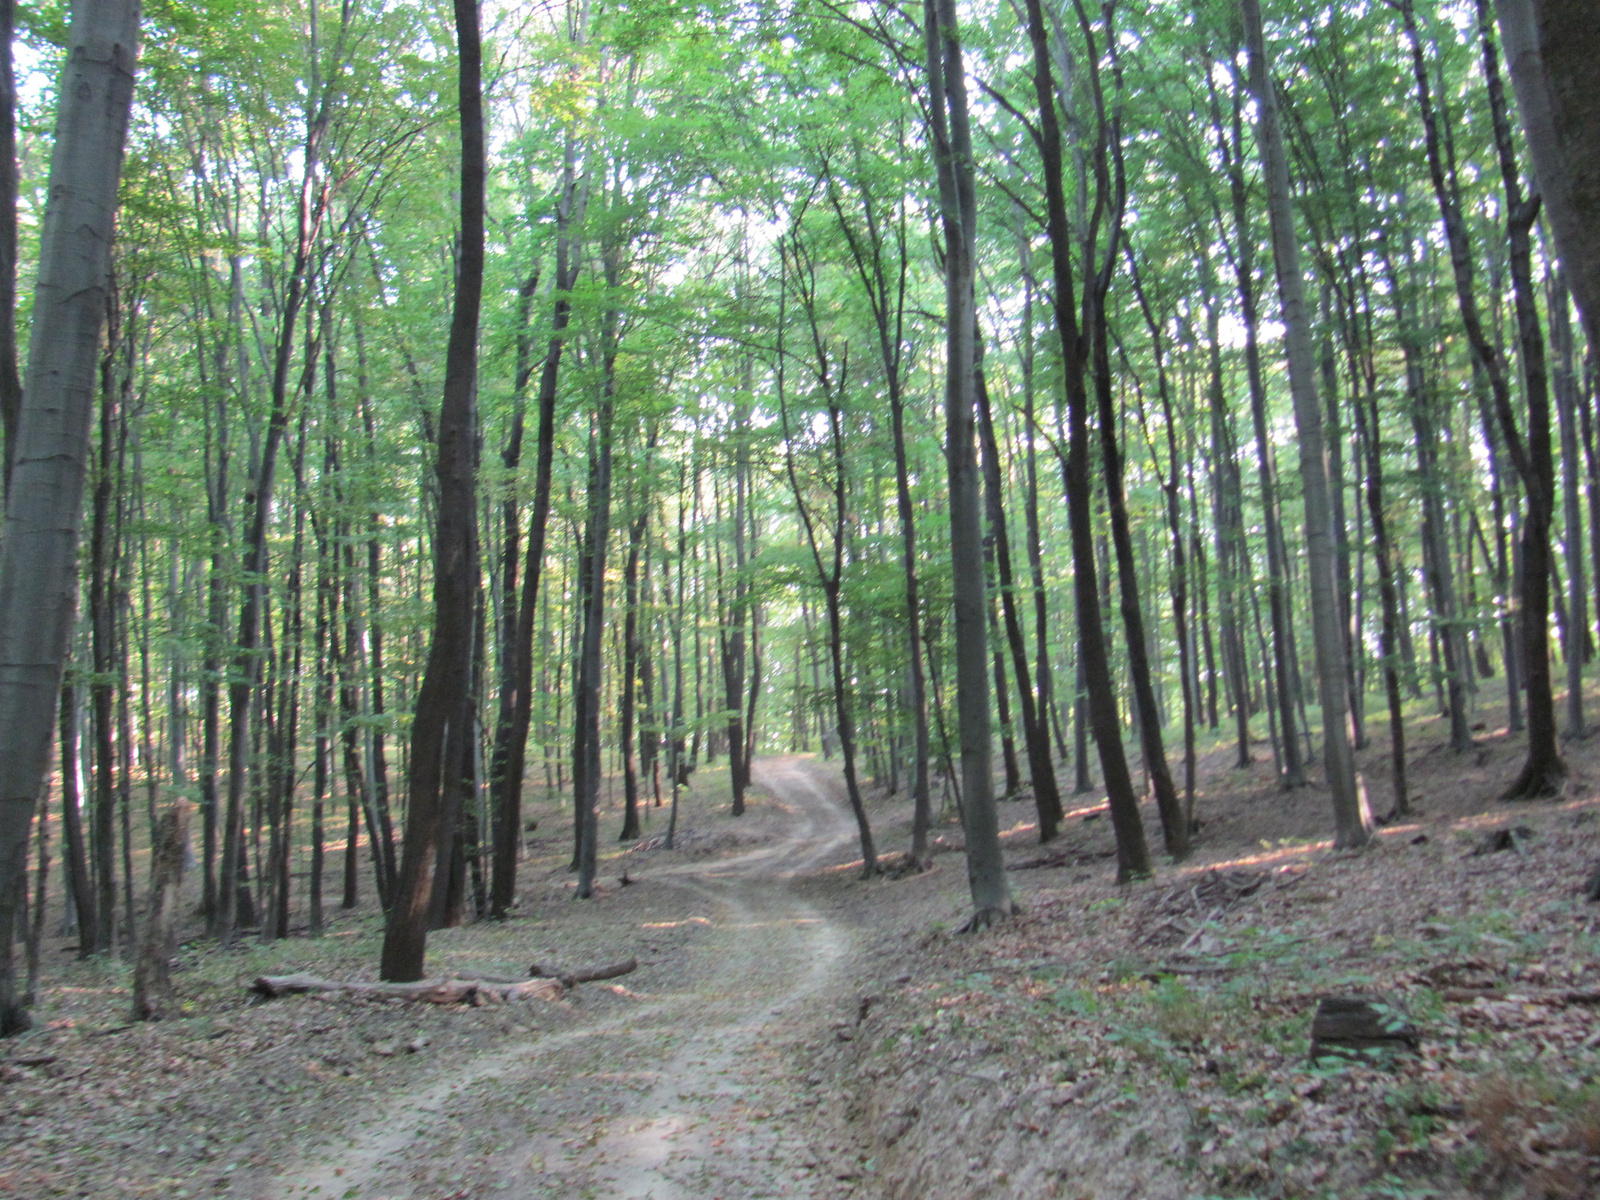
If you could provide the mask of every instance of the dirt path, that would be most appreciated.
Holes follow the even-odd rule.
[[[781,1045],[810,1018],[809,1000],[825,989],[850,951],[849,933],[798,894],[797,882],[849,848],[853,826],[805,760],[773,759],[757,764],[756,777],[785,813],[783,832],[772,842],[732,858],[660,868],[644,877],[629,916],[647,930],[695,922],[700,935],[686,953],[631,976],[624,1009],[554,1036],[516,1043],[461,1063],[436,1085],[386,1105],[364,1125],[341,1132],[257,1193],[274,1196],[461,1198],[552,1195],[663,1200],[825,1195],[834,1186],[826,1153],[808,1142],[785,1079]]]

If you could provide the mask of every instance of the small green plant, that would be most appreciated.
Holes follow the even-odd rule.
[[[1051,997],[1051,1001],[1056,1008],[1069,1015],[1086,1017],[1098,1015],[1101,1010],[1100,996],[1093,988],[1071,986],[1057,989]]]

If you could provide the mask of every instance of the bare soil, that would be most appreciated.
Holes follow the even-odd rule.
[[[520,973],[533,961],[571,967],[639,957],[636,974],[575,989],[562,1000],[476,1008],[305,998],[251,1004],[245,986],[255,974],[304,969],[332,978],[374,978],[380,929],[372,912],[345,915],[324,938],[184,949],[177,980],[190,1017],[141,1027],[126,1022],[128,972],[117,963],[76,961],[65,941],[48,945],[37,1031],[0,1045],[0,1196],[439,1199],[489,1197],[1142,1197],[1582,1197],[1600,1195],[1600,910],[1582,900],[1583,881],[1600,855],[1600,739],[1567,744],[1572,776],[1562,798],[1513,807],[1494,798],[1520,764],[1521,738],[1487,727],[1467,757],[1445,750],[1439,721],[1415,724],[1410,768],[1418,813],[1357,854],[1333,852],[1326,793],[1278,791],[1265,746],[1244,771],[1221,746],[1202,760],[1195,859],[1119,888],[1100,797],[1082,796],[1060,840],[1038,845],[1027,800],[1001,807],[1020,916],[983,935],[958,935],[968,907],[958,825],[945,825],[932,871],[864,880],[834,764],[799,756],[762,761],[749,814],[728,817],[714,772],[687,798],[679,850],[661,847],[661,809],[642,843],[612,848],[597,901],[571,899],[567,834],[552,805],[531,845],[519,918],[433,934],[430,972]],[[1318,998],[1368,996],[1420,1030],[1418,1053],[1309,1063],[1308,1029]],[[905,845],[909,813],[903,798],[877,796],[872,811],[880,847]],[[1385,746],[1361,754],[1375,807],[1386,807]],[[1498,829],[1520,829],[1496,851],[1485,840]]]

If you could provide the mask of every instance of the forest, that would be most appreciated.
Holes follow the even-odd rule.
[[[1600,614],[1600,20],[1583,0],[1025,0],[997,3],[373,0],[4,0],[0,18],[0,378],[7,516],[0,552],[0,1031],[22,1034],[58,941],[83,959],[140,960],[135,1010],[173,1016],[172,947],[320,939],[360,907],[383,933],[365,973],[395,984],[426,979],[429,933],[537,917],[527,859],[559,860],[578,903],[604,900],[615,848],[674,840],[709,810],[743,820],[768,757],[812,754],[836,776],[859,880],[916,875],[959,835],[973,932],[1002,930],[1018,910],[1002,851],[1014,823],[1048,846],[1082,804],[1104,804],[1117,885],[1133,885],[1204,852],[1215,814],[1205,771],[1267,764],[1275,795],[1315,794],[1319,835],[1352,852],[1415,815],[1418,721],[1454,761],[1513,745],[1493,792],[1512,801],[1570,797]]]

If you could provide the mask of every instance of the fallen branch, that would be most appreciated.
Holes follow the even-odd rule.
[[[1440,989],[1439,998],[1448,1003],[1470,1004],[1480,999],[1496,1002],[1510,1001],[1559,1007],[1568,1005],[1591,1006],[1600,1005],[1600,990],[1520,990],[1512,986],[1479,986],[1475,987],[1452,987]]]
[[[557,980],[563,987],[570,988],[582,983],[606,980],[628,974],[637,969],[638,963],[634,957],[605,966],[568,972],[536,963],[529,968],[529,974],[534,979]]]

